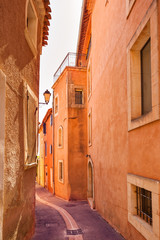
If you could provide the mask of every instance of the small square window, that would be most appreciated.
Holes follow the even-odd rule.
[[[82,98],[83,100],[83,91],[78,89],[75,89],[75,104],[82,104],[83,103]]]

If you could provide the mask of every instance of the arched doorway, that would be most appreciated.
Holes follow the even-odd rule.
[[[91,207],[92,208],[96,207],[93,205],[95,205],[94,202],[94,173],[93,164],[91,159],[89,159],[88,164],[88,188],[87,195],[88,201]]]

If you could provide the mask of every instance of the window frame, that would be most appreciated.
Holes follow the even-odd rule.
[[[77,88],[75,88],[75,105],[83,105],[84,103],[84,98],[83,89]],[[82,96],[81,94],[82,100],[81,98],[82,102],[83,103],[76,103],[76,92],[82,92]]]
[[[159,101],[159,71],[158,67],[159,63],[158,53],[157,48],[158,50],[158,27],[157,23],[158,19],[157,6],[156,0],[151,6],[147,13],[144,17],[130,41],[127,47],[127,87],[128,109],[128,131],[132,130],[157,120],[160,119]],[[135,59],[139,59],[138,57],[139,51],[142,47],[146,43],[149,38],[151,39],[151,81],[152,103],[152,111],[141,116],[140,101],[135,101],[134,96],[134,91],[142,91],[137,84],[141,84],[140,81],[140,75],[138,78],[134,77],[134,72],[136,72],[133,67],[134,67],[133,62]],[[135,112],[138,117],[133,117]],[[137,51],[136,48],[141,48]],[[138,87],[140,90],[135,89]],[[148,35],[146,34],[149,30]]]
[[[87,69],[87,90],[88,102],[90,100],[92,93],[92,76],[91,65],[91,61],[89,61]]]
[[[64,165],[63,160],[58,160],[58,180],[60,183],[64,183]],[[60,180],[60,163],[62,167],[62,177]]]
[[[147,240],[154,239],[159,239],[160,237],[160,232],[159,228],[160,220],[160,181],[152,179],[147,178],[140,176],[128,173],[127,176],[127,185],[128,205],[128,219],[129,223],[133,225]],[[136,202],[136,191],[135,193],[136,186],[146,189],[146,190],[151,192],[152,196],[152,226],[140,217],[137,215]]]
[[[59,97],[57,93],[54,99],[54,116],[57,116],[59,111]],[[58,109],[56,113],[56,98],[57,99],[57,103]]]
[[[47,155],[47,141],[45,141],[44,144],[44,156],[46,159]]]
[[[25,28],[24,32],[26,40],[34,56],[38,55],[37,54],[37,41],[38,25],[38,17],[35,5],[34,6],[33,0],[28,0],[26,1],[25,18]],[[36,39],[33,39],[33,33],[31,33],[30,30],[27,25],[28,25],[28,13],[29,15],[28,11],[29,3],[31,7],[34,14],[35,20],[34,35],[35,35],[34,38]],[[33,32],[33,30],[31,31]]]
[[[33,98],[35,102],[37,107],[35,108],[36,118],[36,136],[36,156],[38,152],[38,98],[27,83],[24,77],[23,79],[23,114],[24,118],[23,116],[24,135],[24,169],[29,169],[27,168],[35,167],[37,165],[37,161],[35,157],[35,161],[28,163],[27,158],[28,160],[28,136],[27,127],[28,123],[27,121],[28,119],[27,106],[28,102],[27,104],[28,98],[28,91],[32,97]]]
[[[90,109],[88,113],[88,145],[89,147],[92,146],[92,109]]]
[[[57,147],[59,148],[63,148],[63,126],[61,126],[63,125],[59,126],[57,136]],[[59,130],[61,130],[61,143],[62,143],[60,146],[59,141],[60,143],[59,134]]]

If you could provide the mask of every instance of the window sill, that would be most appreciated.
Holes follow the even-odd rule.
[[[130,212],[128,215],[128,220],[142,235],[148,240],[152,239],[156,239],[155,236],[154,232],[153,231],[153,227],[149,225],[149,224],[139,217],[131,214]],[[158,236],[157,239],[158,240]]]
[[[25,164],[24,167],[25,170],[32,168],[37,167],[37,163],[35,162],[36,163]]]
[[[130,131],[143,126],[152,122],[156,121],[160,119],[159,106],[158,104],[157,106],[155,106],[153,107],[151,112],[148,113],[143,115],[138,118],[131,120],[129,118],[128,125],[128,131]]]
[[[64,184],[64,181],[63,180],[59,180],[58,179],[59,183]]]

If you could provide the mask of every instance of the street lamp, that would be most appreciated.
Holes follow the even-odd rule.
[[[48,104],[50,99],[51,94],[48,90],[48,89],[42,94],[44,95],[45,103],[39,102],[39,104]]]

